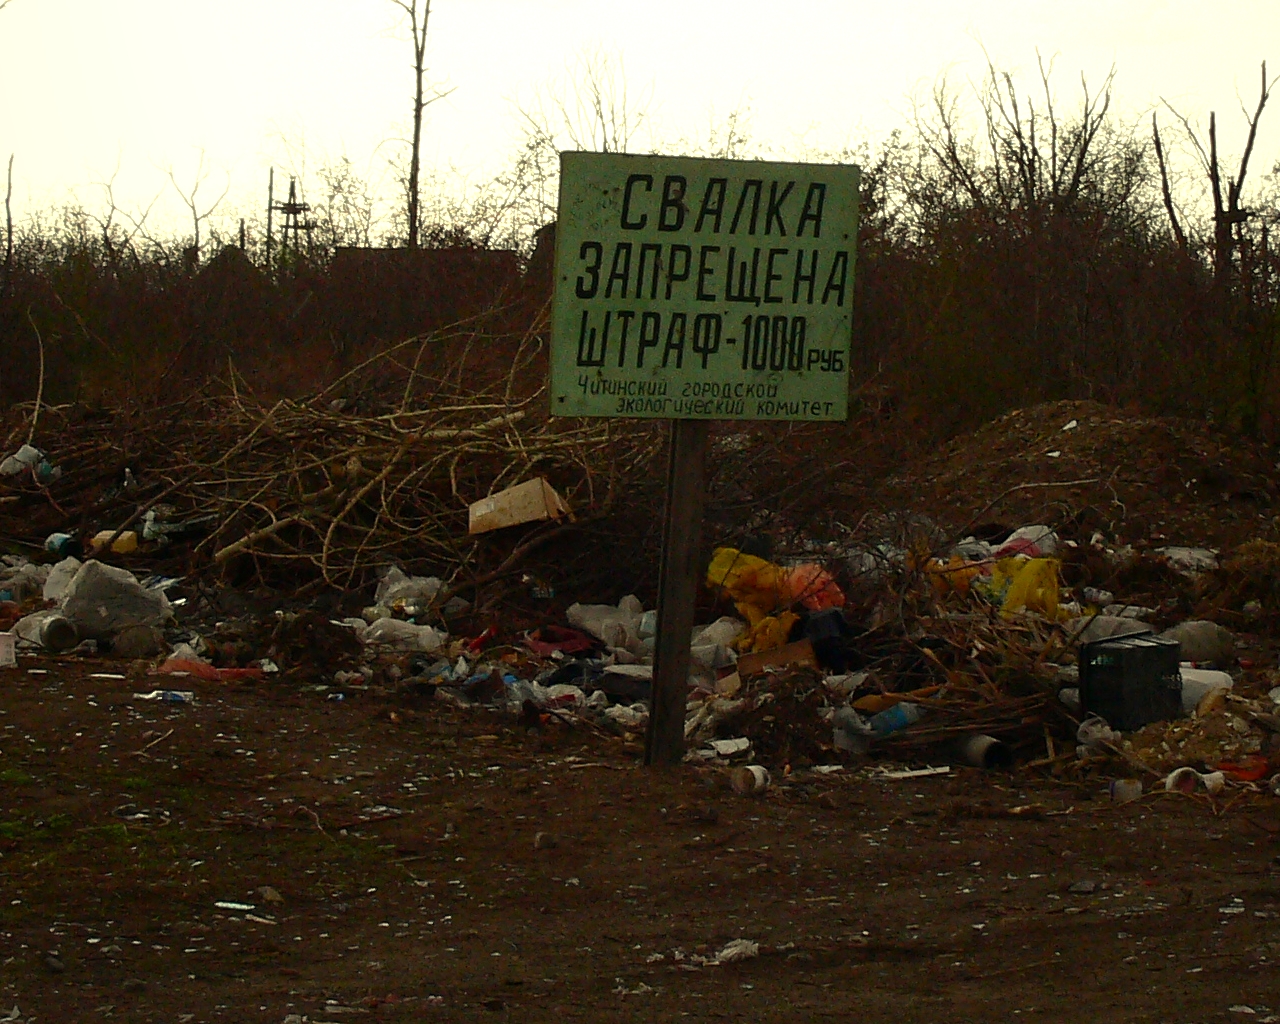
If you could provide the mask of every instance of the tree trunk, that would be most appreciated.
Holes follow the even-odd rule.
[[[404,5],[410,16],[413,37],[415,85],[410,166],[407,203],[408,227],[408,248],[415,249],[419,248],[421,137],[423,112],[426,104],[424,98],[425,52],[428,22],[430,14],[430,0],[424,0],[420,25],[417,0]]]

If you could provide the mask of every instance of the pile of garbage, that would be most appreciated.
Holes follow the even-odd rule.
[[[83,562],[71,556],[53,565],[35,564],[17,556],[5,556],[0,569],[0,627],[6,626],[23,643],[54,653],[73,651],[91,654],[98,652],[100,644],[119,644],[122,636],[135,648],[149,646],[144,638],[151,638],[151,646],[159,650],[161,628],[173,620],[173,608],[165,592],[175,581],[159,577],[140,581],[131,572],[93,559]]]
[[[691,762],[779,770],[877,759],[918,764],[965,763],[991,768],[1032,767],[1080,778],[1137,772],[1123,793],[1154,784],[1213,793],[1216,786],[1268,786],[1280,764],[1280,674],[1240,655],[1238,634],[1215,619],[1263,627],[1280,613],[1280,545],[1255,539],[1223,557],[1211,549],[1109,544],[1099,531],[1086,538],[1048,525],[1034,524],[945,545],[897,536],[781,560],[727,546],[713,551],[704,579],[711,614],[691,632],[685,740]],[[7,555],[0,571],[0,632],[10,630],[18,648],[74,657],[102,654],[144,660],[151,674],[221,680],[279,678],[343,699],[362,692],[398,693],[513,714],[533,726],[579,723],[638,743],[648,724],[658,614],[631,594],[615,604],[569,604],[562,619],[502,633],[496,623],[478,631],[473,607],[441,576],[418,576],[397,565],[385,566],[361,615],[331,616],[306,608],[212,620],[192,604],[180,578],[136,575],[100,560],[69,555],[50,564]],[[523,489],[545,514],[560,500],[543,480]],[[477,514],[490,517],[510,506],[492,502]]]

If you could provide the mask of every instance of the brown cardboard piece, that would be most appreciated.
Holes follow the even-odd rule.
[[[737,673],[740,678],[745,679],[770,667],[780,668],[790,665],[800,665],[817,668],[818,665],[811,641],[806,638],[768,651],[738,656]]]
[[[524,523],[554,519],[571,514],[568,505],[544,478],[539,477],[514,486],[473,503],[469,510],[469,533],[473,535]]]

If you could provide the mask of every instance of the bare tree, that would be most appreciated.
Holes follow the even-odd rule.
[[[375,200],[369,183],[359,175],[350,159],[344,154],[337,161],[327,162],[320,167],[318,175],[324,187],[324,199],[316,207],[319,217],[319,226],[323,243],[327,246],[370,246],[375,214]]]
[[[189,210],[193,220],[193,243],[189,251],[192,266],[198,265],[201,245],[201,224],[208,219],[225,198],[229,191],[231,175],[227,174],[227,182],[221,194],[201,212],[198,195],[200,189],[210,176],[212,170],[206,167],[206,152],[200,148],[198,162],[190,189],[186,191],[178,184],[173,167],[168,168],[168,176],[173,187]]]
[[[1153,111],[1152,118],[1153,141],[1161,182],[1162,196],[1166,211],[1179,248],[1185,255],[1188,251],[1187,237],[1181,225],[1175,207],[1169,176],[1168,167],[1159,130],[1157,114]]]
[[[1141,151],[1128,150],[1117,175],[1104,166],[1103,152],[1115,152],[1115,139],[1106,138],[1115,70],[1113,66],[1096,92],[1081,75],[1081,101],[1076,111],[1065,119],[1056,105],[1051,84],[1053,62],[1038,58],[1040,100],[1029,94],[1020,97],[1012,74],[997,69],[989,58],[984,83],[973,87],[980,105],[979,123],[984,137],[980,143],[968,132],[958,96],[943,78],[936,85],[926,112],[917,106],[914,125],[950,191],[980,210],[1019,210],[1046,214],[1065,213],[1076,207],[1086,195],[1097,202],[1099,177],[1110,177],[1106,204],[1114,208],[1128,201],[1140,180]]]
[[[421,155],[421,139],[423,116],[426,106],[448,94],[435,89],[429,96],[425,84],[426,66],[425,58],[429,19],[431,11],[431,0],[390,0],[407,15],[412,39],[414,82],[415,86],[412,110],[412,128],[409,175],[406,185],[407,201],[408,235],[407,245],[411,249],[419,248]]]
[[[535,90],[530,101],[512,104],[522,125],[524,139],[514,169],[499,180],[509,191],[514,216],[537,228],[556,216],[559,152],[565,150],[625,153],[632,150],[641,127],[648,124],[652,100],[652,85],[634,94],[629,88],[621,56],[597,48],[582,52],[566,68],[566,76]]]
[[[163,189],[154,196],[139,216],[134,216],[118,206],[114,191],[114,186],[120,170],[118,159],[110,178],[94,183],[103,190],[106,207],[105,216],[89,213],[90,218],[97,222],[101,232],[105,255],[113,266],[117,261],[119,249],[126,248],[136,264],[141,261],[135,246],[135,239],[139,237],[154,244],[154,240],[146,233],[145,226],[152,209],[163,193]],[[129,223],[128,228],[117,222],[117,216]]]
[[[14,158],[14,154],[11,154],[8,164],[6,193],[5,200],[6,234],[5,263],[5,287],[9,288],[11,281],[11,276],[13,245],[13,234],[11,204],[12,192],[12,178]],[[13,0],[0,0],[0,11],[4,10]]]
[[[1258,103],[1252,115],[1241,105],[1249,131],[1237,174],[1227,178],[1225,192],[1219,156],[1215,112],[1210,112],[1207,151],[1188,119],[1165,101],[1165,105],[1181,124],[1195,150],[1209,181],[1214,205],[1213,222],[1214,234],[1213,253],[1214,281],[1220,288],[1226,289],[1231,281],[1235,254],[1240,245],[1243,226],[1253,214],[1241,205],[1241,196],[1256,138],[1258,124],[1272,89],[1280,78],[1268,81],[1265,60],[1261,66],[1261,83]],[[1175,234],[1179,230],[1174,220]]]
[[[628,153],[639,130],[648,119],[653,90],[647,90],[638,97],[631,96],[621,57],[597,48],[580,53],[569,69],[567,81],[554,84],[536,94],[532,106],[517,108],[525,124],[526,134],[555,149],[564,143],[575,150],[614,153]]]
[[[14,154],[11,154],[8,164],[6,193],[5,200],[6,242],[4,268],[5,272],[5,286],[7,290],[11,290],[13,248],[13,229],[11,204],[12,194]]]

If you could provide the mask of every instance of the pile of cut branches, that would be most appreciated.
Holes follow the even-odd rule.
[[[390,560],[447,578],[452,592],[476,587],[515,571],[524,557],[553,540],[611,513],[626,480],[645,475],[661,443],[659,431],[598,421],[548,419],[542,390],[526,386],[536,354],[522,346],[502,379],[478,392],[456,379],[426,379],[416,370],[425,338],[387,349],[314,395],[262,403],[234,369],[222,386],[201,391],[171,405],[95,412],[78,406],[34,408],[11,430],[4,447],[12,451],[29,436],[62,471],[61,478],[42,484],[29,472],[0,482],[0,530],[12,544],[34,546],[55,530],[87,536],[102,531],[142,531],[145,522],[205,524],[187,542],[140,550],[138,562],[180,559],[184,573],[222,573],[237,581],[353,589]],[[514,531],[504,538],[473,538],[467,532],[470,503],[535,475],[548,478],[582,514],[574,520]]]

